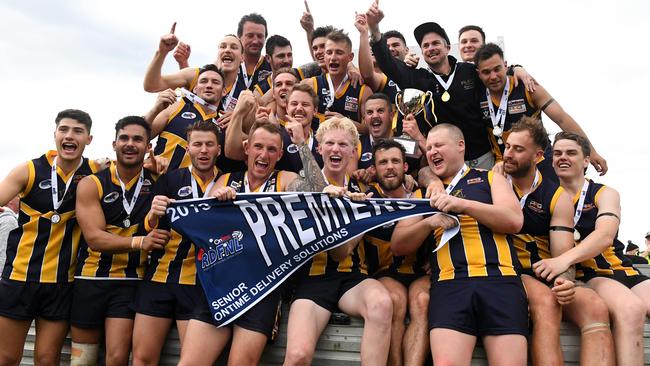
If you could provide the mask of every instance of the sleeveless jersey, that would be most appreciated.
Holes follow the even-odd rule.
[[[329,110],[333,112],[337,112],[348,118],[358,122],[360,119],[361,99],[366,87],[363,83],[355,88],[351,85],[350,81],[346,81],[335,95],[333,103]],[[328,81],[325,74],[312,78],[314,89],[318,95],[319,99],[318,112],[319,118],[324,117],[325,112],[328,110],[327,105],[330,98]]]
[[[203,110],[186,98],[184,96],[180,101],[178,108],[169,118],[164,130],[160,133],[153,154],[163,156],[169,160],[169,171],[187,167],[191,164],[190,157],[186,154],[187,144],[187,128],[196,122],[201,121],[215,121],[217,113],[204,114]]]
[[[478,277],[488,277],[517,276],[515,266],[517,262],[516,252],[510,238],[504,234],[494,232],[468,215],[459,215],[460,227],[460,232],[439,250],[430,255],[431,268],[433,281],[441,281],[461,278]],[[469,169],[463,178],[457,184],[451,194],[458,197],[492,205],[491,186],[494,172],[474,169]],[[435,229],[435,236],[436,244],[441,239],[442,229]]]
[[[155,180],[149,170],[144,170],[144,179],[141,190],[132,212],[128,216],[123,207],[123,196],[121,187],[116,174],[116,166],[113,162],[109,168],[91,176],[98,189],[98,196],[106,223],[106,231],[112,234],[127,237],[146,234],[142,227],[142,223],[150,207],[152,198],[151,191]],[[103,253],[91,249],[84,240],[79,250],[77,268],[74,278],[91,279],[123,279],[134,280],[143,278],[147,261],[147,253],[143,251],[134,251],[118,254]],[[129,182],[125,184],[127,202],[132,199],[139,177],[139,173]],[[123,222],[128,217],[131,226],[126,227]]]
[[[248,171],[239,171],[225,174],[225,179],[226,181],[225,186],[234,188],[237,193],[246,193],[245,182],[245,176]],[[266,182],[266,183],[256,189],[254,192],[281,192],[281,171],[277,170],[274,170],[269,177]]]
[[[171,238],[162,250],[155,250],[150,253],[150,259],[144,279],[155,282],[188,285],[196,285],[196,266],[194,261],[195,249],[191,241],[174,230],[171,230]],[[157,181],[153,189],[154,195],[162,195],[176,200],[189,199],[193,198],[193,190],[191,180],[192,173],[189,168],[182,168],[161,176]],[[194,175],[198,192],[196,192],[198,197],[202,197],[210,182],[203,182],[198,176]],[[158,228],[170,230],[169,223],[161,219]],[[214,180],[215,182],[220,175],[217,170]],[[149,229],[147,220],[145,220],[145,228]]]
[[[6,260],[1,278],[24,282],[51,283],[65,283],[73,281],[76,255],[81,240],[81,232],[75,216],[76,189],[79,181],[84,177],[95,173],[99,167],[85,157],[72,177],[65,175],[59,166],[57,169],[58,198],[63,200],[56,212],[60,217],[59,223],[52,223],[52,217],[55,213],[52,200],[51,185],[52,164],[58,152],[50,150],[42,156],[27,163],[29,173],[26,187],[20,194],[20,202],[17,228],[11,231],[7,239]],[[67,179],[73,179],[67,191],[63,197]]]
[[[520,232],[512,237],[519,261],[523,270],[530,270],[533,264],[543,259],[551,258],[549,235],[551,219],[558,199],[563,190],[558,184],[550,180],[544,178],[542,174],[538,172],[539,176],[539,183],[535,190],[529,193],[523,209],[524,223]],[[517,199],[521,199],[522,195],[517,188],[513,186]]]
[[[290,171],[299,174],[303,167],[298,148],[291,140],[290,134],[282,127],[283,151],[283,155],[276,165],[276,169]],[[311,152],[318,165],[322,170],[324,163],[322,157],[318,151],[318,142],[313,131],[308,141],[304,142],[308,145],[312,143]]]
[[[255,86],[264,81],[268,77],[272,74],[272,70],[270,65],[267,61],[265,57],[261,56],[254,69],[253,73],[250,77],[251,81],[250,85],[249,90],[253,91],[255,90]],[[239,69],[238,75],[240,80],[244,81],[244,75],[241,66]],[[246,87],[245,82],[243,87]],[[244,65],[243,61],[241,65]]]
[[[305,267],[309,267],[309,276],[318,276],[336,272],[343,273],[352,273],[350,272],[368,274],[365,261],[365,249],[363,244],[359,243],[348,257],[338,262],[329,258],[328,252],[322,252],[315,255]],[[348,181],[347,187],[350,192],[365,192],[365,187],[352,178],[346,177]]]
[[[267,78],[261,81],[255,85],[253,89],[256,91],[261,95],[263,95],[271,89],[273,85],[272,76],[273,75],[269,75]]]
[[[395,226],[398,222],[393,222],[366,233],[363,238],[363,242],[365,254],[365,258],[369,274],[374,274],[387,271],[392,273],[424,275],[423,267],[426,256],[425,252],[426,246],[422,245],[416,253],[405,256],[393,256],[390,246],[390,242]],[[386,196],[377,184],[374,184],[369,187],[368,193],[372,192],[374,198],[386,198]],[[423,198],[425,191],[421,189],[417,189],[410,198]]]
[[[608,275],[621,274],[627,276],[634,276],[640,274],[633,266],[631,261],[624,254],[624,245],[618,240],[614,240],[614,242],[601,253],[594,258],[583,261],[576,266],[576,278],[580,279],[584,275]],[[582,215],[574,228],[580,233],[581,240],[585,238],[595,230],[596,220],[599,212],[598,203],[599,196],[606,186],[589,180],[589,184],[584,202]],[[579,191],[573,201],[576,206],[580,195]],[[580,241],[576,244],[580,246]]]
[[[357,169],[366,169],[373,165],[374,160],[372,152],[373,142],[374,142],[372,136],[369,134],[363,134],[359,136],[358,157],[358,162]]]

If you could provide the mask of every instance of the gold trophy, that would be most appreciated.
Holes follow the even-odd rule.
[[[424,110],[427,105],[433,102],[431,91],[424,92],[420,90],[412,88],[408,88],[398,92],[395,97],[395,103],[398,110],[404,117],[411,114],[415,117]],[[405,133],[400,136],[393,139],[403,145],[406,151],[406,155],[409,157],[419,157],[417,153],[418,149],[418,142]]]

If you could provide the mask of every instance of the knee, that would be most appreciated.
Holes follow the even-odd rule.
[[[429,293],[424,291],[419,291],[411,297],[411,300],[409,305],[410,313],[411,317],[421,316],[426,313],[429,303]]]
[[[531,317],[535,320],[541,321],[542,320],[557,319],[561,317],[561,307],[557,301],[554,295],[550,291],[546,293],[539,293],[534,296],[529,298],[529,303],[530,307]]]
[[[636,331],[643,331],[646,314],[646,308],[644,303],[637,296],[626,298],[625,301],[613,315],[617,327],[624,327],[624,328]]]
[[[311,365],[313,356],[313,351],[308,350],[302,347],[292,347],[286,350],[285,359],[284,365],[291,366]]]
[[[588,306],[584,306],[581,310],[582,316],[584,319],[584,323],[588,324],[595,323],[610,323],[609,311],[605,302],[599,297],[594,296],[589,300]]]
[[[405,317],[406,309],[406,304],[407,300],[405,296],[401,293],[397,292],[391,292],[389,296],[390,296],[392,304],[393,312],[393,319],[402,319]]]
[[[385,323],[390,324],[390,320],[392,319],[393,309],[393,303],[390,296],[387,291],[384,290],[380,291],[373,291],[368,298],[366,302],[367,306],[367,315],[365,321],[380,324]]]
[[[106,355],[106,364],[107,366],[118,365],[124,365],[128,364],[128,351],[127,353],[121,352],[107,352]]]
[[[146,352],[140,351],[134,348],[132,353],[133,361],[133,366],[137,366],[158,365],[159,358],[154,355],[150,354]]]
[[[17,366],[19,365],[22,358],[22,352],[19,354],[12,354],[1,352],[0,353],[0,366]]]
[[[54,353],[52,352],[44,352],[40,351],[42,352],[36,352],[34,356],[35,362],[36,365],[47,366],[55,366],[59,365],[59,352]]]

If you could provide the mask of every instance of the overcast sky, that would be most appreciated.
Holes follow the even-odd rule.
[[[16,164],[40,155],[53,147],[54,116],[64,108],[77,108],[89,112],[93,119],[94,142],[85,150],[88,157],[114,157],[111,148],[114,123],[125,115],[143,115],[150,107],[156,96],[142,91],[143,72],[157,47],[159,37],[177,20],[176,35],[192,47],[191,65],[198,66],[212,62],[216,55],[216,44],[225,34],[235,33],[238,20],[244,13],[259,12],[267,19],[270,34],[282,34],[293,42],[295,65],[309,61],[309,53],[299,19],[303,11],[303,0],[277,1],[97,1],[45,1],[3,0],[0,4],[0,55],[0,97],[3,114],[0,150],[0,175],[4,176]],[[423,21],[436,21],[444,27],[452,40],[457,39],[457,30],[468,23],[482,25],[489,41],[496,41],[497,35],[505,38],[507,60],[524,66],[583,127],[597,149],[608,161],[610,170],[606,176],[599,178],[591,168],[587,175],[620,190],[623,210],[620,237],[624,242],[630,239],[643,247],[643,237],[650,229],[648,189],[650,178],[650,119],[645,108],[649,102],[650,73],[647,66],[650,58],[647,39],[650,34],[650,1],[497,1],[408,1],[380,0],[380,6],[386,13],[381,30],[397,29],[406,35],[408,44],[415,44],[411,29]],[[310,6],[317,26],[331,24],[348,31],[356,47],[359,37],[353,25],[355,11],[366,11],[371,1],[345,0],[311,1]],[[170,54],[164,68],[167,73],[177,69]],[[549,131],[559,131],[547,117],[545,123]]]

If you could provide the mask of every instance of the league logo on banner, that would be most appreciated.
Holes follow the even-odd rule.
[[[365,201],[352,201],[346,198],[333,198],[321,193],[265,193],[261,194],[237,194],[235,201],[219,201],[215,199],[179,200],[168,207],[166,215],[173,229],[190,239],[196,246],[197,271],[212,312],[214,323],[219,326],[228,324],[244,313],[277,287],[301,266],[318,253],[336,247],[373,229],[404,218],[437,213],[426,199],[369,199]],[[458,232],[457,227],[444,233],[439,248]]]

